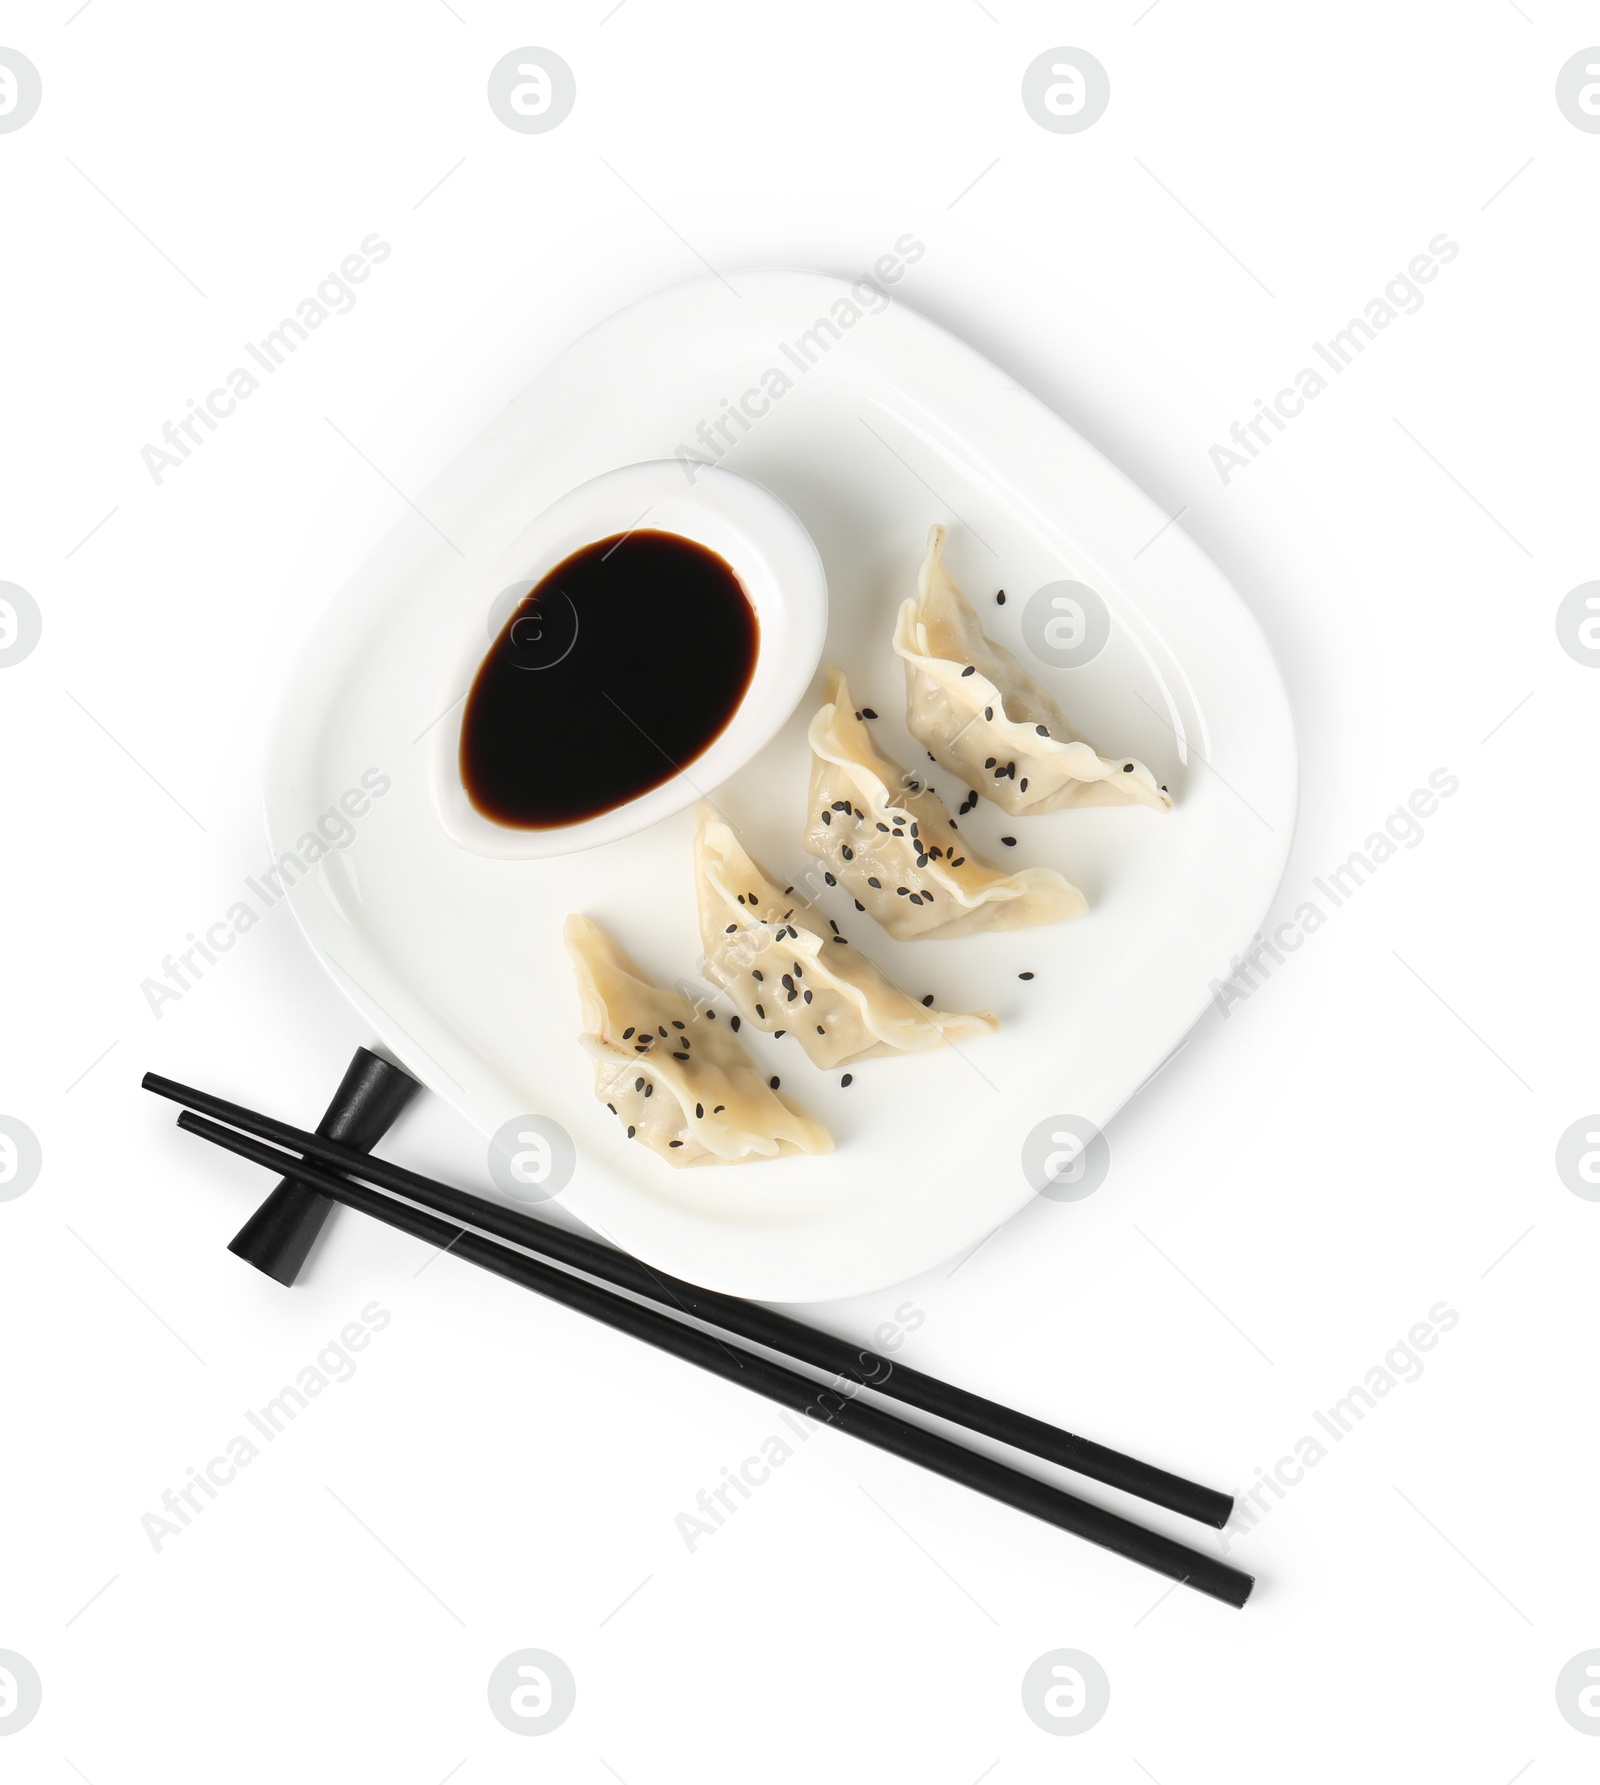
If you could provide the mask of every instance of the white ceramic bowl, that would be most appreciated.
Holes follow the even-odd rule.
[[[452,657],[439,704],[458,703],[449,720],[436,727],[430,767],[433,797],[439,820],[452,842],[475,853],[505,860],[565,855],[627,836],[677,812],[733,775],[775,736],[800,701],[820,660],[827,624],[827,586],[821,558],[809,534],[789,508],[760,485],[715,466],[694,466],[692,484],[683,462],[662,460],[622,467],[577,487],[546,509],[507,547],[461,616],[459,646]],[[560,828],[528,829],[499,824],[472,806],[458,766],[465,692],[521,597],[568,556],[595,541],[638,528],[675,533],[715,551],[734,569],[760,625],[757,658],[748,688],[728,724],[706,750],[674,777],[610,811]]]

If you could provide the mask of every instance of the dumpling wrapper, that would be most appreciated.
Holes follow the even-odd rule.
[[[675,1167],[742,1162],[832,1151],[832,1137],[804,1109],[772,1089],[725,1022],[691,1004],[680,992],[650,984],[612,938],[589,918],[575,914],[568,917],[563,935],[576,972],[584,1029],[583,1044],[595,1059],[596,1095],[614,1110],[631,1135]]]
[[[934,525],[919,575],[917,596],[902,603],[892,643],[906,666],[908,728],[940,764],[961,777],[969,787],[1017,817],[1074,807],[1136,803],[1167,811],[1174,803],[1147,767],[1132,758],[1107,759],[1075,736],[1055,699],[1012,655],[985,635],[972,606],[946,570],[943,558],[945,527]]]
[[[826,703],[817,713],[808,732],[814,759],[804,845],[888,933],[897,939],[946,939],[983,931],[1038,926],[1082,915],[1088,907],[1084,895],[1054,870],[1041,866],[1006,873],[962,840],[947,807],[933,792],[875,749],[865,722],[856,713],[843,673],[830,667]]]
[[[746,1021],[766,1031],[792,1034],[816,1067],[831,1068],[890,1054],[916,1052],[994,1032],[1000,1023],[991,1013],[954,1013],[923,1006],[892,983],[880,969],[839,934],[836,925],[791,888],[781,888],[748,854],[733,829],[708,807],[701,805],[694,854],[697,896],[706,977],[723,989]]]

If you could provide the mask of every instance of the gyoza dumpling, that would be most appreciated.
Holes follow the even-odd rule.
[[[976,932],[1042,925],[1081,915],[1087,908],[1083,894],[1052,869],[1037,867],[1006,873],[964,842],[944,802],[894,763],[877,754],[864,721],[856,714],[843,673],[829,669],[828,700],[814,718],[808,733],[814,759],[804,846],[895,939],[956,937]]]
[[[979,794],[1017,816],[1081,806],[1138,803],[1163,811],[1173,802],[1148,768],[1129,757],[1108,760],[1074,735],[1054,698],[1011,654],[986,636],[971,606],[942,562],[945,528],[934,525],[919,576],[918,595],[902,603],[893,642],[906,667],[908,728],[933,756]]]
[[[705,976],[725,991],[745,1020],[769,1032],[793,1034],[815,1066],[830,1068],[881,1055],[919,1051],[995,1031],[999,1025],[992,1013],[953,1013],[922,1006],[899,989],[837,931],[837,926],[791,888],[780,888],[748,855],[734,831],[710,809],[701,805],[694,855]]]
[[[708,1009],[700,1011],[678,992],[649,984],[615,942],[589,918],[574,914],[567,918],[564,937],[576,971],[584,1029],[583,1044],[595,1059],[596,1095],[616,1113],[631,1138],[637,1138],[673,1166],[726,1163],[832,1151],[831,1137],[806,1111],[770,1087],[725,1022]]]

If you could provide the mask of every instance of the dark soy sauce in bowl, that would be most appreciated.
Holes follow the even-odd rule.
[[[728,562],[709,548],[675,533],[639,529],[597,541],[572,554],[543,578],[522,601],[476,673],[464,707],[459,758],[462,781],[473,807],[496,824],[521,829],[553,829],[582,822],[619,807],[669,780],[703,754],[728,725],[750,685],[759,649],[759,623],[746,591]]]

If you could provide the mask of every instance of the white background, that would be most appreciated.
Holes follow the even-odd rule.
[[[1600,35],[1594,6],[1546,0],[1298,8],[1185,0],[795,7],[416,0],[264,8],[0,5],[0,35],[41,69],[43,106],[0,146],[5,373],[1,571],[43,610],[43,644],[0,678],[4,861],[0,1108],[38,1133],[44,1172],[0,1217],[5,1432],[0,1641],[40,1670],[44,1709],[0,1751],[18,1781],[379,1776],[392,1781],[767,1778],[1160,1780],[1433,1774],[1486,1785],[1593,1778],[1600,1751],[1557,1712],[1557,1672],[1600,1639],[1594,1372],[1600,1210],[1559,1181],[1556,1140],[1595,1107],[1595,720],[1600,678],[1558,648],[1555,606],[1596,571],[1595,203],[1600,145],[1556,109],[1555,71]],[[1459,1323],[1229,1551],[1262,1582],[1239,1614],[822,1430],[691,1554],[674,1519],[780,1427],[766,1405],[456,1264],[345,1218],[292,1294],[223,1251],[262,1180],[184,1140],[136,1083],[152,1067],[309,1121],[366,1034],[280,911],[157,1022],[139,986],[261,861],[260,749],[296,642],[374,539],[525,381],[579,332],[629,300],[704,271],[778,263],[854,275],[908,229],[929,249],[895,294],[988,352],[1174,512],[1242,590],[1279,652],[1301,726],[1304,800],[1283,915],[1442,766],[1461,791],[1258,992],[1211,1019],[1110,1130],[1111,1176],[1086,1204],[1035,1204],[960,1267],[813,1317],[860,1339],[908,1302],[923,1316],[902,1357],[1035,1413],[1242,1493],[1441,1300]],[[139,451],[374,230],[394,251],[341,315],[159,487]],[[1457,260],[1259,459],[1224,487],[1207,453],[1441,231],[1461,245]],[[393,1315],[358,1363],[158,1554],[139,1522],[371,1300]],[[526,43],[558,50],[578,77],[573,115],[547,136],[507,131],[483,97],[491,64]],[[1110,109],[1082,135],[1047,134],[1021,107],[1022,69],[1060,44],[1090,49],[1111,72]],[[571,1720],[530,1744],[489,1716],[489,1669],[524,1646],[558,1653],[579,1683]],[[1109,1713],[1068,1745],[1033,1724],[1019,1694],[1029,1663],[1063,1646],[1096,1656],[1112,1682]],[[394,1146],[410,1161],[480,1182],[482,1145],[436,1104],[407,1118]]]

